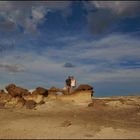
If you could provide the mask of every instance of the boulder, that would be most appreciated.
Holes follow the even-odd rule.
[[[93,88],[93,87],[87,84],[82,84],[78,86],[75,90],[76,91],[86,91],[91,90],[92,92]]]
[[[14,97],[19,96],[20,96],[20,97],[24,95],[28,95],[30,92],[26,89],[19,87],[18,88],[15,84],[11,84],[7,86],[6,85],[6,89],[10,95]]]
[[[63,89],[61,89],[56,87],[52,87],[48,90],[50,95],[50,93],[54,93],[63,92]]]
[[[32,100],[27,100],[25,104],[26,108],[29,109],[34,109],[36,106],[36,102]]]
[[[37,94],[45,96],[48,96],[48,90],[44,88],[40,87],[38,87],[31,93],[33,94]]]

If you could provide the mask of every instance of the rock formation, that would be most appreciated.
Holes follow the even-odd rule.
[[[28,109],[32,109],[36,107],[38,105],[44,104],[47,101],[51,100],[55,100],[59,99],[68,101],[69,100],[81,103],[91,101],[91,94],[93,94],[94,93],[93,88],[92,86],[85,84],[80,85],[69,95],[65,95],[65,90],[60,88],[52,87],[48,90],[42,87],[37,87],[34,91],[30,92],[26,89],[19,87],[14,84],[10,84],[4,89],[6,89],[8,93],[7,94],[4,90],[0,90],[0,108],[6,107],[7,108],[11,107],[20,108],[25,107]]]
[[[48,90],[44,88],[40,87],[38,87],[31,93],[33,94],[37,94],[42,95],[47,97],[48,95]]]
[[[28,90],[20,87],[18,87],[14,84],[9,84],[11,85],[6,86],[6,89],[11,96],[16,97],[16,96],[23,97],[21,96],[26,95],[30,94]]]
[[[4,93],[5,94],[0,94],[0,102],[2,103],[6,103],[10,101],[11,101],[12,97],[10,94]]]
[[[44,96],[39,94],[31,94],[23,96],[24,100],[25,100],[27,101],[32,100],[37,103],[37,104],[42,102],[43,100],[44,102]]]
[[[24,100],[29,101],[29,100],[33,100],[36,104],[40,104],[45,103],[44,99],[45,101],[45,97],[46,99],[48,95],[48,90],[44,88],[40,87],[37,87],[31,94],[25,95],[23,96]]]
[[[55,87],[52,87],[48,90],[49,94],[52,93],[56,94],[60,92],[61,93],[63,93],[63,90],[59,88]]]
[[[87,84],[83,84],[79,85],[76,89],[76,91],[86,91],[91,90],[92,92],[93,88],[93,87]]]
[[[28,100],[28,102],[27,100],[25,105],[27,109],[34,109],[36,105],[36,102],[32,100]]]
[[[2,90],[0,90],[0,95],[3,94],[5,94],[5,92],[2,88]]]

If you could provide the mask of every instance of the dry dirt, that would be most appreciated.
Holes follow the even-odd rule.
[[[140,139],[140,96],[125,96],[127,97],[93,98],[94,104],[87,105],[90,103],[78,103],[73,101],[69,101],[55,100],[48,101],[44,104],[36,107],[36,109],[32,110],[28,109],[2,108],[0,110],[0,139],[68,139],[66,138],[73,139],[94,139],[94,138],[98,139],[102,138],[113,139]]]

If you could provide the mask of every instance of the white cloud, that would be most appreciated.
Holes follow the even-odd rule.
[[[110,35],[98,40],[88,41],[82,41],[77,38],[77,40],[75,40],[75,43],[70,42],[65,45],[68,47],[65,47],[61,50],[59,50],[51,48],[47,50],[46,55],[53,58],[54,56],[58,56],[59,58],[59,62],[66,60],[71,60],[72,63],[77,64],[75,65],[79,67],[74,69],[76,76],[77,75],[80,77],[84,75],[87,75],[82,79],[83,81],[86,79],[90,81],[115,80],[129,80],[134,76],[133,80],[134,79],[140,79],[139,75],[138,74],[140,71],[139,69],[135,69],[135,66],[132,65],[132,67],[130,66],[128,70],[127,67],[123,68],[120,64],[120,63],[128,60],[139,61],[140,59],[139,53],[140,51],[139,44],[139,40],[134,38],[130,35],[110,34],[112,35]],[[85,60],[91,60],[90,64],[87,64]],[[76,72],[80,72],[78,73],[76,75]],[[109,67],[112,66],[114,67]],[[129,75],[127,74],[130,73]]]
[[[25,28],[27,30],[25,31],[34,32],[32,33],[36,32],[38,23],[43,22],[44,19],[46,14],[49,9],[52,10],[60,10],[64,12],[65,12],[66,9],[66,13],[68,8],[69,10],[71,3],[71,1],[36,1],[4,1],[0,1],[0,16],[4,17],[6,21],[10,21]],[[30,18],[32,15],[32,19]]]
[[[0,84],[9,83],[9,81],[14,81],[17,83],[21,83],[21,86],[24,85],[30,88],[34,88],[37,86],[48,86],[46,87],[56,86],[63,87],[65,84],[65,78],[69,75],[74,75],[77,79],[79,84],[81,83],[110,82],[117,82],[119,81],[124,82],[131,81],[135,82],[140,81],[140,69],[134,67],[131,63],[129,68],[120,66],[120,63],[128,60],[132,60],[138,62],[140,59],[139,53],[140,51],[139,44],[139,40],[134,38],[132,36],[128,35],[112,34],[101,39],[89,41],[81,39],[76,37],[74,42],[66,41],[66,44],[61,50],[54,47],[47,48],[41,55],[36,54],[38,53],[30,52],[12,52],[7,56],[1,57],[0,63],[11,64],[18,64],[23,65],[24,69],[23,73],[16,73],[13,75],[7,74],[7,71],[0,71],[0,75],[5,75],[0,78],[4,81]],[[70,62],[77,67],[71,68],[64,68],[63,66],[65,62]],[[90,59],[90,63],[85,62]],[[21,56],[17,59],[16,55]],[[62,40],[62,37],[60,37],[60,40]],[[57,37],[57,42],[59,39]],[[139,65],[139,63],[136,64]]]
[[[32,16],[34,20],[38,20],[37,21],[42,19],[43,17],[44,19],[44,14],[46,14],[46,12],[44,8],[42,7],[36,7],[38,8],[33,8],[32,11]]]

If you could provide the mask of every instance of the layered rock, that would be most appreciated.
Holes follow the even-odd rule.
[[[10,101],[9,99],[9,101],[5,103],[5,107],[9,107],[7,108],[11,107],[22,108],[24,105],[26,101],[21,97],[17,97],[19,96],[15,97],[12,97]]]
[[[24,106],[25,102],[25,100],[21,97],[17,97],[19,96],[14,97],[7,93],[4,93],[0,95],[0,102],[2,106],[2,104],[7,108],[16,107],[20,108]]]
[[[4,93],[5,94],[0,94],[0,102],[2,103],[6,103],[11,101],[12,97],[10,94]]]
[[[85,84],[82,84],[80,85],[69,94],[56,97],[59,99],[69,101],[67,100],[73,101],[79,103],[88,103],[92,101],[92,97],[94,92],[93,89],[93,87],[89,85]]]
[[[24,100],[28,101],[31,100],[32,100],[38,104],[39,104],[44,101],[44,96],[39,94],[31,94],[23,96]]]
[[[91,91],[85,91],[87,92],[83,91],[78,91],[72,94],[67,95],[63,95],[57,96],[57,100],[58,99],[65,101],[72,101],[78,103],[86,103],[86,104],[91,102],[92,100],[91,95]]]

